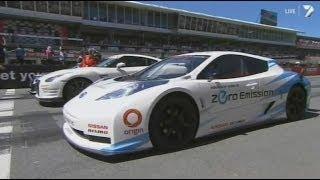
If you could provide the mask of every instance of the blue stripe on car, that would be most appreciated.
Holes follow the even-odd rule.
[[[276,89],[275,90],[275,95],[279,95],[281,94],[288,93],[292,86],[302,81],[300,79],[298,76],[296,76],[294,77],[282,85]]]
[[[214,117],[214,118],[209,119],[206,121],[203,122],[198,126],[202,127],[208,124],[217,118],[218,117]]]
[[[272,60],[268,62],[268,67],[270,68],[277,65],[277,61],[276,60]]]
[[[284,110],[283,109],[286,105],[286,101],[283,102],[277,105],[271,109],[270,110],[269,112],[272,113],[276,112],[280,110]]]
[[[283,102],[271,108],[271,109],[266,113],[269,114],[276,113],[274,112],[281,110],[279,109],[284,110],[283,108],[285,107],[286,103],[287,102]],[[260,118],[266,115],[265,113],[264,115],[264,112],[257,117]]]
[[[130,95],[136,93],[149,88],[161,85],[166,84],[170,81],[168,80],[157,80],[151,81],[151,80],[149,81],[141,81],[136,83],[137,87],[137,88],[133,90],[133,91],[128,94]]]
[[[150,141],[149,137],[149,133],[145,133],[145,134],[140,135],[130,139],[125,140],[121,142],[115,144],[110,147],[101,149],[100,151],[105,154],[112,155],[112,154],[116,154],[130,152],[134,151],[143,145],[149,142]]]
[[[282,74],[274,79],[265,85],[268,85],[272,83],[274,83],[287,78],[291,76],[296,75],[296,73],[292,72],[286,72]]]
[[[269,69],[270,68],[277,65],[276,63],[270,63],[269,65]]]

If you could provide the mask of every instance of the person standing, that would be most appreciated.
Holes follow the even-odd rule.
[[[85,55],[82,61],[79,66],[80,67],[95,67],[98,63],[99,61],[97,57],[98,57],[98,54],[95,49],[91,49],[91,47],[88,51],[88,55]]]
[[[5,54],[4,50],[6,43],[6,41],[4,37],[2,36],[0,36],[0,65],[4,63],[5,63]]]
[[[52,46],[48,46],[45,52],[46,59],[48,64],[53,64],[53,59],[54,53],[51,47]]]
[[[24,63],[24,60],[26,53],[24,49],[25,48],[20,47],[22,46],[20,45],[19,44],[15,51],[16,55],[16,57],[18,61],[20,64],[21,65],[25,64]]]
[[[83,59],[83,55],[81,54],[80,53],[77,59],[77,63],[81,63]]]
[[[9,61],[7,48],[5,48],[7,47],[3,48],[4,53],[5,65],[10,64],[12,63]]]
[[[65,53],[64,53],[62,48],[60,45],[59,52],[59,61],[63,64],[61,65],[65,65]]]
[[[6,39],[4,38],[5,37],[0,35],[0,70],[3,70],[4,69],[3,64],[4,63],[5,63],[6,58],[5,53]],[[4,31],[5,22],[2,20],[0,20],[0,32],[3,33]]]
[[[4,47],[0,47],[0,65],[3,65],[5,62],[5,56]]]

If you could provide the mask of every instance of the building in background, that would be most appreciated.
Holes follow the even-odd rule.
[[[72,59],[82,50],[89,47],[99,48],[103,55],[110,55],[123,52],[128,53],[132,52],[160,57],[164,57],[176,54],[198,51],[223,50],[232,50],[272,57],[284,62],[291,61],[303,60],[305,49],[296,46],[299,31],[292,29],[226,18],[191,12],[137,2],[99,1],[0,1],[0,34],[5,36],[8,40],[8,45],[13,47],[18,43],[32,51],[27,58],[37,58],[42,55],[42,51],[50,44],[57,52],[59,46],[63,46],[67,53],[67,58]],[[320,50],[312,50],[313,56],[320,57]]]

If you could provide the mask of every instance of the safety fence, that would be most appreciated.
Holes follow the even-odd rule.
[[[283,68],[286,70],[297,72],[302,74],[306,76],[316,76],[320,75],[320,67],[292,67],[290,68]]]
[[[33,64],[17,65],[13,64],[15,65],[6,65],[0,66],[0,89],[9,89],[26,88],[30,87],[30,84],[33,79],[35,75],[47,73],[62,69],[71,68],[75,66],[75,64],[64,64],[66,65],[58,64],[45,65]],[[320,67],[294,67],[288,68],[288,67],[283,69],[288,70],[296,72],[301,73],[306,76],[313,76],[320,75]]]

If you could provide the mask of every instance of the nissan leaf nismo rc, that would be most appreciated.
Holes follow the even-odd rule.
[[[112,155],[133,152],[153,147],[159,149],[173,149],[185,146],[196,138],[223,131],[260,122],[279,117],[285,117],[292,121],[302,118],[309,105],[310,95],[310,82],[300,74],[283,70],[275,60],[259,56],[235,52],[216,51],[185,54],[171,57],[134,74],[111,79],[101,79],[87,88],[77,96],[64,105],[63,111],[65,122],[63,129],[64,135],[69,142],[78,148],[104,155]]]
[[[112,78],[126,74],[129,74],[137,72],[145,68],[150,65],[160,61],[160,59],[149,56],[133,54],[120,54],[109,57],[95,67],[74,68],[56,71],[45,75],[37,79],[34,86],[36,87],[36,97],[40,102],[66,102],[72,98],[77,95],[84,89],[94,82],[104,77],[107,78]]]

